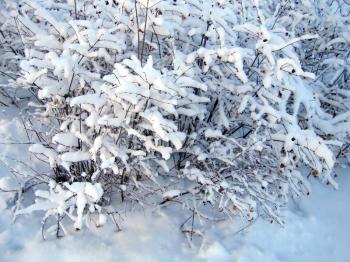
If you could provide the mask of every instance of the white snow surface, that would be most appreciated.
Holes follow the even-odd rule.
[[[0,262],[23,261],[29,262],[34,261],[151,261],[228,261],[251,262],[308,262],[312,261],[325,262],[331,261],[340,262],[350,262],[350,210],[348,206],[350,194],[350,182],[349,169],[341,169],[337,171],[338,176],[337,181],[340,185],[338,191],[320,184],[315,178],[310,178],[313,190],[310,196],[300,199],[292,200],[285,212],[285,227],[269,223],[260,219],[247,227],[247,222],[239,218],[229,221],[219,223],[208,228],[206,232],[205,244],[199,252],[197,248],[191,249],[180,230],[180,225],[184,220],[175,209],[165,209],[122,213],[117,220],[122,229],[117,233],[108,216],[107,223],[104,227],[94,227],[90,230],[70,231],[68,236],[60,239],[51,239],[43,241],[41,235],[41,219],[43,214],[39,212],[29,215],[21,215],[13,222],[13,212],[6,207],[8,193],[0,192]],[[28,145],[5,144],[0,149],[0,186],[13,190],[20,183],[10,173],[11,167],[20,172],[30,172],[23,164],[10,160],[11,157],[25,161],[32,166],[36,163],[26,152]],[[0,142],[26,141],[26,135],[23,130],[20,120],[12,117],[10,113],[2,111],[0,115]],[[106,217],[96,218],[99,224],[104,224]]]

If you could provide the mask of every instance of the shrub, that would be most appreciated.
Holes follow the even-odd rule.
[[[339,150],[346,148],[349,129],[347,81],[349,77],[349,34],[346,2],[335,1],[318,4],[313,1],[225,1],[221,0],[179,1],[131,0],[81,1],[18,1],[8,20],[15,21],[23,41],[25,57],[20,61],[21,75],[17,80],[17,85],[31,90],[46,110],[35,112],[38,120],[47,124],[49,132],[29,148],[32,153],[46,160],[53,172],[48,180],[49,191],[36,191],[37,197],[46,199],[17,212],[21,214],[39,209],[48,210],[45,216],[68,217],[75,221],[74,227],[79,230],[90,216],[99,212],[101,221],[124,201],[142,206],[181,203],[185,211],[208,221],[227,218],[239,214],[251,221],[259,215],[282,224],[280,208],[286,205],[289,194],[301,195],[309,192],[308,184],[299,171],[302,166],[325,182],[337,185],[331,176]],[[189,232],[184,224],[184,232]]]

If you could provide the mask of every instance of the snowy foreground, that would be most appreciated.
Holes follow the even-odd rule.
[[[350,261],[350,212],[349,208],[350,186],[350,178],[348,170],[339,171],[337,180],[340,185],[338,192],[321,184],[311,177],[312,194],[308,197],[293,202],[285,213],[286,226],[283,228],[259,219],[253,224],[242,230],[247,224],[238,218],[232,222],[219,223],[206,231],[206,240],[200,251],[191,249],[179,229],[179,218],[174,214],[157,211],[150,213],[128,213],[117,218],[123,230],[117,233],[111,227],[97,228],[91,231],[83,230],[79,232],[73,232],[68,236],[58,240],[54,239],[43,241],[41,235],[41,220],[42,214],[38,213],[31,216],[19,216],[14,224],[12,220],[12,214],[6,207],[7,193],[0,193],[0,261],[120,261],[270,261],[292,261],[326,261],[343,262]],[[2,145],[1,150],[0,180],[1,186],[10,189],[16,185],[9,178],[11,169],[26,170],[20,163],[11,161],[12,157],[24,159],[28,157],[25,152],[26,146],[10,145]],[[0,129],[0,141],[19,141],[24,138],[26,134],[20,133],[21,122],[17,119],[12,119],[8,112],[1,112]]]

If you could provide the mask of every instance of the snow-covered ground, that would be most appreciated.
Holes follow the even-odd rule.
[[[7,193],[0,193],[0,261],[107,261],[238,261],[243,262],[268,261],[295,262],[324,261],[345,262],[350,261],[350,212],[349,208],[350,192],[350,180],[349,169],[338,170],[339,191],[335,191],[321,184],[312,177],[311,182],[313,191],[311,195],[302,199],[292,202],[285,214],[286,227],[282,227],[259,220],[241,231],[245,225],[238,217],[235,221],[220,223],[207,230],[205,243],[200,251],[189,248],[188,243],[180,231],[178,216],[160,211],[128,213],[117,219],[124,230],[115,232],[112,226],[74,232],[64,238],[43,241],[41,235],[41,214],[21,216],[13,223],[13,216],[10,210],[6,208]],[[13,118],[14,113],[8,110],[2,110],[0,117],[0,141],[3,143],[0,148],[0,157],[2,161],[0,165],[0,186],[9,188],[17,186],[10,173],[11,169],[21,172],[29,172],[29,168],[22,163],[10,159],[22,160],[26,163],[33,163],[26,151],[28,145],[6,144],[15,142],[26,141],[26,136],[21,121],[17,118]],[[4,162],[10,164],[6,168]]]

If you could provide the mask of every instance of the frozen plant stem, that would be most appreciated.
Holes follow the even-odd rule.
[[[148,17],[149,1],[150,0],[147,0],[146,9],[145,19],[144,24],[145,22],[144,27],[143,31],[144,31],[142,44],[141,55],[141,66],[143,63],[143,58],[145,46],[146,37],[146,33]]]
[[[78,19],[77,12],[77,1],[79,0],[74,0],[74,9],[75,15],[75,19]]]

